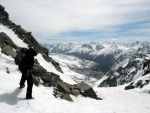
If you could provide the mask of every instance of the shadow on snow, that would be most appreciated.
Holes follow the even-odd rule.
[[[14,105],[18,103],[19,100],[24,100],[21,98],[16,97],[21,93],[22,90],[19,88],[17,88],[13,91],[15,92],[9,93],[5,93],[0,95],[0,102],[2,102],[6,103],[10,105]]]

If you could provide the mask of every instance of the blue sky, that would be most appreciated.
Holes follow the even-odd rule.
[[[43,43],[66,42],[89,42],[93,41],[104,42],[120,42],[143,41],[150,41],[150,0],[0,0],[1,5],[3,5],[9,14],[11,20],[17,24],[20,25],[28,31],[31,31],[33,35],[39,42]]]

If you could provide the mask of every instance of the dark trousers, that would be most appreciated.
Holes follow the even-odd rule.
[[[26,97],[28,98],[32,97],[32,90],[33,84],[32,77],[32,73],[30,73],[28,77],[26,76],[27,72],[28,71],[20,71],[22,72],[22,76],[20,81],[20,85],[24,85],[26,80],[27,80],[27,90]]]

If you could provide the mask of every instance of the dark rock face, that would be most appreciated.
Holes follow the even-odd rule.
[[[134,89],[135,87],[133,84],[135,83],[131,83],[131,84],[125,87],[125,91],[126,90]]]
[[[57,86],[60,91],[66,93],[71,94],[71,92],[70,87],[66,84],[62,82],[58,82]]]
[[[125,87],[125,90],[128,90],[136,88],[143,88],[144,86],[149,84],[150,80],[146,80],[142,81],[144,80],[141,80],[137,81],[137,83],[132,82],[131,84]]]
[[[57,85],[58,86],[54,88],[54,95],[55,97],[59,97],[63,99],[65,98],[65,100],[72,101],[72,98],[71,100],[69,95],[71,94],[75,96],[78,96],[79,94],[85,97],[88,97],[99,100],[103,100],[101,98],[97,97],[97,96],[92,87],[87,84],[83,82],[79,83],[80,84],[70,85],[68,84],[61,81],[62,82],[58,81]]]
[[[48,72],[40,65],[39,64],[37,60],[36,61],[34,64],[33,71],[32,70],[33,75],[37,76],[41,76],[42,74]]]
[[[10,39],[10,38],[6,33],[2,32],[0,34],[0,47],[2,47],[2,48],[8,45],[13,48],[16,49],[20,48]]]
[[[32,79],[34,84],[37,86],[39,86],[40,82],[38,78],[33,75],[32,74]]]
[[[82,45],[82,48],[87,48],[93,50],[93,47],[90,45],[85,43],[85,44]]]
[[[141,86],[143,82],[144,81],[140,80],[134,85],[137,87]]]
[[[104,87],[102,86],[108,87],[106,86],[110,87],[108,86],[115,87],[117,86],[117,78],[114,76],[110,76],[100,84],[99,87]]]
[[[69,101],[73,101],[71,97],[67,94],[66,94],[62,96],[61,99],[68,100]]]
[[[146,66],[147,68],[147,69],[142,76],[144,76],[149,73],[150,73],[150,59],[146,61],[145,61],[143,65],[143,70]]]
[[[78,89],[80,94],[84,96],[84,97],[88,97],[100,100],[103,100],[100,98],[98,98],[92,87],[85,83],[86,82],[82,82],[80,83],[75,85],[76,89]]]
[[[0,5],[0,20],[8,19],[9,17],[8,13],[5,11],[4,10],[5,8],[4,7]]]
[[[100,50],[104,48],[105,47],[101,45],[97,45],[96,48],[96,50]]]
[[[16,53],[10,46],[6,46],[2,49],[2,53],[3,53],[9,56],[9,55],[13,57],[14,59],[16,55]]]
[[[60,80],[59,75],[55,75],[57,74],[46,72],[48,73],[44,73],[41,78],[44,82],[44,84],[50,86],[48,87],[55,86],[56,86],[59,81],[61,81],[61,78]]]

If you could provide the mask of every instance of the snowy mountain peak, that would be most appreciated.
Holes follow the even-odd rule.
[[[84,43],[81,48],[87,48],[91,50],[93,50],[93,47],[89,44]]]
[[[96,45],[95,49],[98,51],[104,48],[104,46],[102,45]]]

